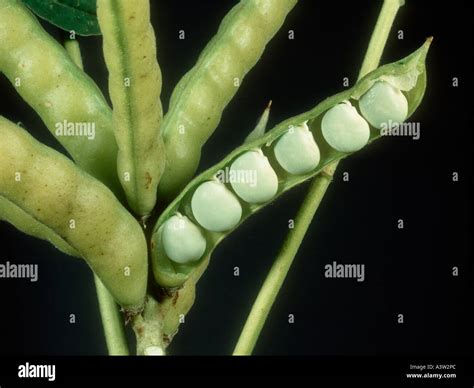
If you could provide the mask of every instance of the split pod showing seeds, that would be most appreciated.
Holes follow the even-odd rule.
[[[365,76],[352,88],[328,98],[309,111],[284,121],[262,136],[257,137],[237,148],[221,161],[192,180],[159,217],[152,234],[152,265],[155,279],[161,286],[169,288],[182,286],[190,276],[195,282],[205,269],[217,244],[250,216],[293,187],[320,173],[325,167],[351,154],[353,150],[363,148],[365,142],[370,142],[380,137],[380,131],[370,126],[356,111],[359,99],[369,91],[377,82],[384,81],[400,90],[408,104],[407,118],[411,115],[421,102],[426,85],[425,59],[431,40],[429,39],[422,47],[407,57],[397,62],[382,66]],[[197,212],[193,211],[193,196],[203,184],[219,177],[225,189],[234,194],[242,207],[242,214],[239,221],[231,228],[217,228],[216,232],[213,227],[201,220],[208,218],[213,220],[212,211],[207,217],[205,206]],[[197,228],[206,242],[202,255],[198,258],[194,257],[188,261],[172,259],[167,252],[170,248],[166,238],[163,238],[164,229],[171,218],[177,215],[187,218],[193,227]],[[358,139],[351,133],[353,117],[348,120],[347,113],[333,110],[341,105],[349,107],[349,115],[356,117],[364,131],[366,125],[369,129],[369,137]],[[337,143],[325,140],[324,132],[330,132],[330,128],[322,128],[325,115],[328,122],[337,129]],[[249,188],[235,183],[246,176],[257,178],[254,182],[257,188],[254,192],[250,190],[251,182],[246,182]],[[296,127],[299,134],[294,138],[289,137]],[[295,153],[300,148],[301,158],[295,157]],[[196,248],[196,253],[203,246],[202,240]],[[228,226],[234,224],[229,215]],[[311,136],[305,133],[306,125]],[[258,189],[260,179],[261,190]],[[216,192],[212,196],[219,197]]]

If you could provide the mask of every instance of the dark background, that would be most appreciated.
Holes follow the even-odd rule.
[[[472,2],[407,1],[397,18],[382,61],[386,63],[405,56],[421,45],[427,36],[435,36],[428,60],[428,87],[424,101],[411,120],[421,122],[421,139],[384,138],[342,163],[302,246],[255,349],[257,355],[328,355],[423,354],[462,355],[472,354],[472,263],[472,105],[470,92],[472,83]],[[226,110],[218,130],[205,147],[200,169],[211,166],[244,140],[270,98],[273,102],[270,126],[312,107],[322,99],[341,90],[343,76],[355,81],[382,1],[337,2],[301,0],[285,23]],[[0,262],[39,263],[39,281],[0,279],[0,355],[98,355],[106,353],[91,273],[84,262],[66,257],[45,242],[23,235],[8,224],[0,223]],[[220,245],[198,286],[197,301],[169,350],[171,354],[225,355],[231,352],[253,301],[288,230],[288,219],[293,218],[308,189],[307,183],[290,192],[250,220]],[[173,86],[196,61],[198,54],[217,29],[219,22],[236,1],[160,1],[153,1],[153,22],[158,39],[158,53],[164,81],[162,99],[166,109]],[[2,75],[0,79],[0,113],[13,121],[22,121],[39,140],[61,149],[33,111],[25,104]],[[107,78],[99,38],[80,38],[87,71],[106,93]],[[350,279],[325,279],[324,265],[335,260],[339,263],[363,263],[366,267],[366,280],[362,284]],[[350,172],[350,182],[342,182],[342,171]],[[460,182],[452,183],[452,171],[459,172]],[[186,30],[186,40],[178,40],[178,30]],[[287,40],[288,29],[295,30],[295,40]],[[405,229],[397,230],[397,219],[404,219]],[[452,77],[459,77],[459,88],[452,88]],[[233,277],[233,267],[240,266],[240,277]],[[452,277],[452,266],[459,267],[459,277]],[[405,324],[396,323],[399,313],[404,314]],[[76,324],[69,324],[69,314],[76,314]],[[295,324],[288,324],[288,313],[295,315]],[[403,30],[404,40],[397,39],[397,30]],[[47,29],[60,38],[55,28]]]

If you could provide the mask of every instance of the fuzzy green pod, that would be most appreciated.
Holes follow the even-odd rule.
[[[276,144],[274,149],[276,159],[283,169],[289,173],[298,175],[305,174],[316,168],[320,160],[320,152],[313,135],[305,123],[301,125],[290,129],[281,137]]]
[[[165,162],[164,145],[160,130],[162,118],[162,106],[160,101],[161,85],[161,73],[156,57],[155,35],[150,20],[150,5],[148,0],[130,0],[126,1],[110,0],[98,0],[97,12],[103,39],[104,54],[109,73],[109,90],[113,106],[114,131],[119,150],[117,163],[118,175],[130,206],[138,215],[147,216],[155,206],[158,183],[164,170]]]
[[[247,152],[239,156],[230,166],[230,175],[235,178],[231,180],[231,185],[236,194],[245,201],[253,204],[266,202],[272,199],[278,191],[278,178],[267,158],[260,149],[255,149]]]
[[[408,103],[406,97],[399,89],[384,81],[378,81],[359,99],[359,108],[363,117],[375,128],[381,129],[385,126],[387,128],[401,124],[406,119],[408,112]]]
[[[220,121],[222,112],[237,91],[245,76],[260,58],[267,44],[282,25],[286,16],[296,4],[297,0],[243,0],[228,13],[222,22],[217,33],[203,51],[194,67],[182,78],[173,92],[169,110],[164,119],[163,130],[167,159],[166,168],[158,189],[160,195],[171,199],[192,177],[198,166],[202,147],[212,134]]]
[[[50,230],[83,257],[117,301],[127,310],[134,311],[141,308],[145,296],[147,277],[147,245],[143,232],[138,223],[117,200],[111,191],[100,182],[78,168],[66,157],[38,142],[25,131],[4,118],[0,116],[0,196],[9,201],[34,220]],[[24,218],[10,219],[14,226],[17,222],[23,222]]]
[[[152,264],[155,280],[163,287],[171,288],[183,286],[188,287],[188,281],[196,282],[207,267],[213,251],[223,239],[248,218],[289,190],[322,172],[325,168],[351,154],[331,147],[324,139],[321,127],[323,118],[327,112],[340,104],[349,101],[353,104],[357,104],[358,99],[368,91],[374,84],[382,79],[390,79],[391,85],[398,84],[408,102],[408,115],[412,114],[421,102],[426,86],[426,78],[425,59],[431,40],[427,41],[422,47],[407,57],[397,62],[382,66],[365,76],[351,88],[324,100],[309,111],[284,121],[260,137],[256,134],[247,142],[233,151],[222,160],[193,179],[161,214],[152,232]],[[160,232],[164,223],[175,214],[179,213],[193,220],[193,215],[191,203],[192,193],[204,182],[217,178],[226,185],[228,189],[232,189],[232,182],[236,177],[231,168],[235,161],[243,156],[256,153],[255,149],[260,151],[277,174],[278,180],[277,193],[265,202],[259,203],[242,202],[242,216],[238,224],[233,229],[222,232],[215,232],[205,229],[201,230],[207,242],[205,252],[199,260],[185,265],[175,265],[164,253],[160,241]],[[291,128],[299,127],[306,124],[320,150],[320,159],[317,167],[303,174],[292,174],[282,168],[275,156],[275,149]],[[381,134],[379,130],[371,128],[369,143],[379,138]]]
[[[81,168],[105,183],[117,193],[121,190],[117,177],[116,168],[117,148],[113,132],[111,111],[101,92],[92,80],[80,69],[75,65],[61,45],[49,36],[29,10],[18,0],[0,0],[0,72],[4,73],[24,100],[38,113],[50,131]]]
[[[193,214],[195,218],[201,226],[208,230],[216,232],[223,232],[231,229],[237,225],[240,220],[242,213],[242,208],[240,203],[236,197],[220,181],[208,181],[200,185],[195,191],[192,197],[191,204]]]
[[[327,111],[323,117],[321,124],[322,133],[324,138],[331,147],[338,151],[348,153],[357,151],[361,149],[368,143],[370,136],[370,129],[368,124],[363,117],[359,115],[356,108],[352,106],[349,100],[336,105]]]

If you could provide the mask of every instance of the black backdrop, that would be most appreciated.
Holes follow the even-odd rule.
[[[472,153],[472,107],[469,99],[472,77],[472,11],[469,2],[408,1],[399,13],[382,61],[387,62],[406,56],[432,34],[435,38],[428,58],[428,93],[412,120],[421,122],[421,139],[385,138],[342,163],[309,231],[256,348],[255,354],[325,355],[426,354],[463,355],[472,352],[472,319],[467,312],[472,309]],[[301,0],[224,113],[219,129],[205,147],[201,170],[219,160],[244,139],[269,99],[274,100],[270,125],[310,108],[325,97],[341,90],[343,76],[355,81],[381,2],[368,1],[337,2]],[[91,273],[84,263],[64,256],[46,243],[23,235],[6,223],[0,223],[0,262],[39,263],[39,282],[0,279],[0,355],[98,355],[106,352]],[[293,218],[309,186],[303,184],[251,219],[220,245],[198,287],[197,300],[170,349],[171,354],[222,355],[230,353],[255,296],[287,232],[288,219]],[[158,55],[164,78],[163,99],[166,108],[173,86],[193,63],[234,1],[200,1],[153,1],[153,21],[158,39]],[[60,149],[33,111],[21,100],[4,77],[0,77],[0,113],[13,121],[22,121],[39,140]],[[80,38],[86,69],[106,93],[107,82],[99,38]],[[361,283],[347,279],[325,279],[323,266],[335,260],[340,263],[363,263],[366,267],[366,280]],[[342,182],[342,171],[350,172],[350,182]],[[295,30],[295,40],[287,40],[288,29]],[[404,219],[405,229],[397,230],[397,219]],[[452,171],[459,172],[459,182],[452,183]],[[185,30],[186,40],[178,40],[178,30]],[[459,77],[459,88],[452,87],[452,77]],[[240,266],[240,277],[233,277],[233,267]],[[452,266],[459,267],[459,277],[452,277]],[[398,324],[396,317],[404,313],[405,324]],[[288,313],[296,316],[294,324],[288,324]],[[76,324],[69,324],[69,314],[76,315]],[[403,30],[404,40],[397,39],[397,30]],[[59,38],[57,30],[47,28]]]

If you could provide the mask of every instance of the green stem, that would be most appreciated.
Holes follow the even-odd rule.
[[[98,277],[94,273],[94,278],[101,317],[107,346],[109,355],[129,355],[129,351],[125,335],[123,318],[119,312],[119,308],[115,301],[107,289],[102,283]],[[83,63],[79,43],[75,40],[66,40],[64,44],[66,50],[71,58],[78,67],[83,71]]]
[[[359,74],[358,79],[359,79],[378,67],[382,55],[391,29],[397,14],[401,6],[403,6],[405,2],[404,0],[384,0],[383,5],[370,40]]]
[[[270,311],[308,229],[317,210],[332,180],[333,175],[339,162],[336,162],[326,168],[325,172],[316,177],[311,184],[309,191],[295,219],[295,228],[289,232],[283,245],[261,288],[248,317],[234,350],[234,355],[251,355]],[[399,8],[405,3],[401,0],[384,0],[383,5],[376,24],[359,74],[359,79],[369,72],[378,67],[391,28]]]
[[[124,329],[124,321],[119,311],[118,306],[113,298],[107,289],[102,283],[98,277],[94,273],[94,277],[99,305],[100,312],[103,325],[106,342],[109,355],[129,355],[129,351]]]
[[[289,270],[302,241],[322,198],[327,189],[332,178],[331,172],[327,171],[326,174],[322,174],[319,179],[314,179],[311,185],[308,195],[304,201],[296,217],[294,225],[294,229],[290,231],[277,258],[273,264],[255,301],[234,351],[234,355],[250,355],[253,350],[270,311]]]

